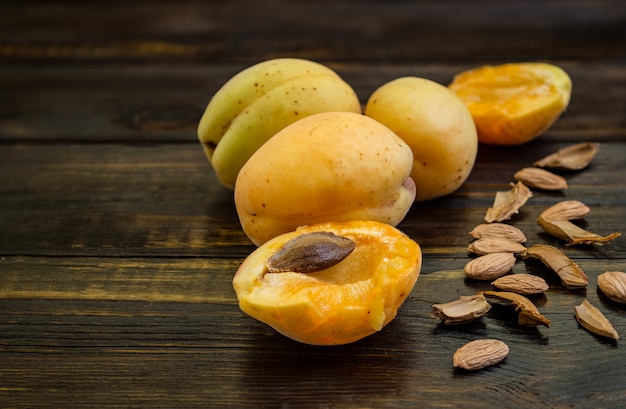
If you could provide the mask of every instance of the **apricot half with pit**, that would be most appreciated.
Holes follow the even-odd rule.
[[[290,125],[271,138],[254,153],[242,168],[236,181],[234,196],[236,208],[242,228],[251,241],[259,245],[278,235],[295,230],[299,226],[332,221],[367,220],[382,222],[395,226],[404,218],[414,201],[415,186],[410,176],[413,160],[411,149],[403,140],[382,124],[361,114],[346,112],[313,114]]]
[[[373,221],[352,221],[342,223],[330,222],[300,228],[273,238],[252,252],[242,263],[233,280],[233,285],[241,310],[250,316],[272,327],[281,334],[300,342],[315,345],[336,345],[354,342],[379,331],[396,317],[399,309],[414,287],[421,269],[422,255],[419,245],[399,230],[387,224]],[[312,268],[319,263],[321,268]]]

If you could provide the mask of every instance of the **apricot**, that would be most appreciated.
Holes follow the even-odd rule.
[[[233,285],[241,310],[250,316],[272,327],[281,334],[299,342],[316,345],[336,345],[354,342],[379,331],[396,317],[398,310],[413,289],[421,270],[422,254],[418,244],[397,229],[384,223],[369,221],[352,221],[341,223],[328,222],[301,228],[273,238],[252,252],[240,266],[233,279]],[[295,239],[317,232],[329,233],[354,242],[354,249],[345,257],[332,266],[313,272],[301,273],[295,264],[292,271],[268,272],[268,260]],[[309,246],[315,246],[315,239],[308,240]],[[303,249],[300,253],[304,254],[308,251]]]
[[[387,126],[410,146],[414,157],[414,162],[411,176],[416,185],[416,201],[427,201],[453,193],[465,182],[474,166],[478,147],[476,129],[470,112],[461,100],[446,87],[433,81],[416,77],[402,77],[384,84],[372,93],[365,107],[365,114]]]
[[[247,68],[233,77],[220,88],[210,101],[200,121],[197,133],[205,153],[221,183],[232,189],[240,169],[254,152],[265,142],[284,127],[304,117],[321,112],[342,111],[361,113],[360,101],[351,86],[341,79],[339,75],[328,67],[308,60],[289,58],[280,58],[262,62]]]
[[[481,143],[492,145],[521,145],[533,140],[545,132],[559,117],[569,104],[572,86],[571,79],[565,71],[557,66],[545,63],[511,63],[495,66],[484,66],[462,72],[455,76],[449,87],[454,92],[464,101],[473,116],[478,132],[478,138]]]
[[[243,230],[253,243],[259,245],[278,235],[295,230],[299,226],[331,221],[372,220],[386,223],[395,226],[404,218],[414,201],[415,187],[409,176],[413,161],[411,150],[405,142],[385,126],[372,119],[360,114],[344,112],[314,114],[290,125],[271,138],[254,153],[242,168],[236,181],[234,196],[236,208]]]

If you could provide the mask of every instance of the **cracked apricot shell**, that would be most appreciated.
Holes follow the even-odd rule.
[[[396,317],[398,310],[413,289],[421,270],[422,256],[420,246],[401,231],[387,224],[373,221],[350,221],[346,222],[331,222],[302,227],[294,231],[277,236],[260,246],[244,260],[233,279],[233,285],[241,310],[250,316],[270,326],[283,335],[300,342],[315,345],[336,345],[352,343],[379,331]],[[354,250],[344,259],[331,267],[312,273],[304,273],[293,271],[270,273],[267,268],[267,261],[290,240],[310,232],[329,232],[355,241]]]
[[[537,62],[527,62],[525,63],[511,63],[494,66],[488,65],[464,71],[455,76],[449,87],[467,106],[474,120],[477,130],[479,142],[490,145],[519,145],[529,142],[544,133],[559,117],[567,107],[571,98],[572,83],[568,74],[561,68],[552,64]]]

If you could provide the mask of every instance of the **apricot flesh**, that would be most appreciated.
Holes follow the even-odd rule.
[[[278,235],[295,230],[299,226],[331,221],[370,220],[396,225],[404,218],[414,201],[415,187],[410,177],[413,160],[411,149],[404,141],[383,125],[372,119],[360,114],[345,112],[316,114],[300,120],[282,130],[257,150],[242,168],[236,182],[234,196],[236,208],[242,228],[254,244],[259,245]]]
[[[464,71],[455,76],[449,87],[454,92],[463,100],[472,114],[478,130],[479,141],[484,144],[510,146],[525,144],[543,134],[559,117],[568,106],[571,95],[572,83],[568,74],[561,68],[551,64],[535,62],[511,63],[494,66],[488,65]]]
[[[477,154],[478,144],[476,129],[470,112],[461,100],[446,87],[433,81],[417,77],[402,77],[384,84],[372,93],[365,107],[365,114],[387,126],[410,146],[414,159],[411,177],[416,185],[416,201],[427,201],[453,193],[465,182],[473,168]]]
[[[280,333],[299,342],[315,345],[335,345],[352,343],[379,331],[396,317],[398,310],[410,293],[419,277],[422,261],[422,254],[419,245],[399,230],[387,224],[373,221],[351,221],[342,223],[328,222],[301,228],[273,238],[252,252],[242,263],[234,277],[233,284],[241,310],[250,316],[270,326]],[[291,239],[303,234],[320,231],[333,233],[351,239],[355,242],[355,248],[344,260],[329,268],[313,273],[287,272],[269,273],[266,267],[266,261]]]

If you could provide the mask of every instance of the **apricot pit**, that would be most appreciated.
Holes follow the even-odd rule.
[[[291,271],[305,273],[320,271],[330,267],[340,262],[348,256],[355,249],[355,244],[353,240],[327,232],[314,232],[300,235],[286,242],[284,246],[271,256],[268,261],[267,266],[269,273]]]

